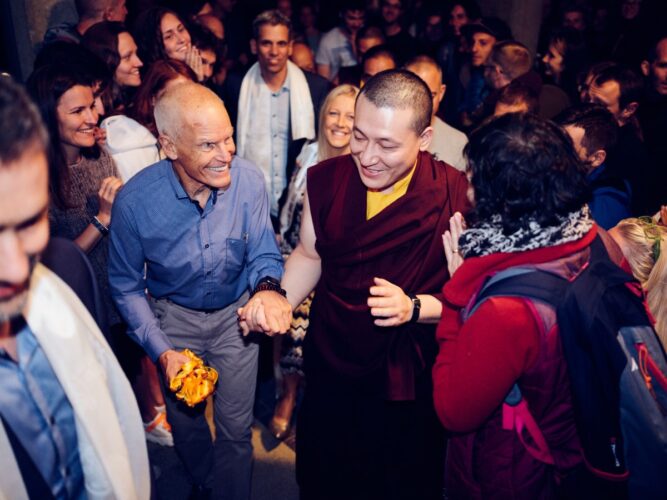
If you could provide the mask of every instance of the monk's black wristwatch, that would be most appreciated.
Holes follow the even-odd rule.
[[[408,296],[411,300],[413,305],[413,310],[411,319],[409,321],[410,323],[414,323],[418,322],[420,314],[421,305],[421,301],[417,296],[412,294],[408,294]]]
[[[257,293],[261,291],[274,291],[281,294],[284,298],[286,296],[286,292],[281,286],[280,282],[276,279],[270,276],[266,276],[261,278],[252,293],[253,297]]]

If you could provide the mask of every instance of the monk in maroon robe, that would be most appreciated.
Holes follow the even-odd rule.
[[[441,239],[454,212],[468,210],[466,176],[427,153],[432,135],[430,124],[432,100],[428,87],[415,74],[397,69],[378,74],[365,85],[356,102],[351,154],[326,161],[309,170],[299,245],[288,259],[282,285],[293,308],[315,288],[304,352],[306,387],[297,426],[297,478],[303,499],[422,499],[441,498],[444,437],[433,408],[430,373],[437,350],[434,327],[443,309],[438,295],[448,275]],[[242,316],[252,326],[262,314],[259,305]]]

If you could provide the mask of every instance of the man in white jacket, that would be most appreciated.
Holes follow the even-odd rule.
[[[147,499],[150,495],[148,460],[139,412],[128,382],[92,317],[70,288],[52,272],[38,262],[49,238],[48,211],[48,170],[46,154],[47,135],[37,110],[20,87],[6,78],[0,78],[0,177],[0,472],[0,498],[90,498]]]

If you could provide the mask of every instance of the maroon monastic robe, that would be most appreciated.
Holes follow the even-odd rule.
[[[366,188],[361,181],[357,168],[349,155],[325,161],[309,170],[307,183],[310,206],[316,237],[316,249],[322,260],[322,272],[312,307],[304,357],[308,376],[340,377],[388,400],[412,400],[415,396],[414,381],[418,374],[431,368],[436,349],[434,333],[435,325],[407,324],[397,327],[375,327],[367,302],[374,277],[381,277],[401,287],[405,293],[439,295],[443,285],[448,276],[441,235],[449,228],[449,219],[457,210],[465,214],[469,208],[466,193],[468,184],[464,174],[433,158],[429,153],[420,153],[417,166],[406,194],[370,220],[366,220]]]

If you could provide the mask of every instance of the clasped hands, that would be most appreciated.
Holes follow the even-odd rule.
[[[244,306],[238,309],[239,324],[242,330],[244,336],[253,331],[262,332],[270,336],[286,333],[290,326],[292,317],[292,309],[287,299],[277,292],[268,290],[255,293]]]

